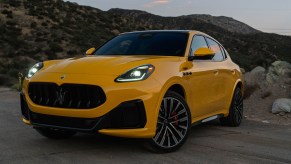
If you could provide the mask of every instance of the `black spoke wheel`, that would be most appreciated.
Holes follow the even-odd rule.
[[[153,151],[162,153],[171,152],[176,150],[181,147],[186,140],[191,129],[191,115],[188,106],[183,98],[178,94],[174,92],[168,91],[164,97],[160,107],[156,131],[156,135],[150,140],[150,147]]]
[[[59,129],[45,128],[39,127],[35,127],[36,131],[41,134],[41,135],[46,137],[50,139],[66,139],[71,137],[75,135],[77,133],[74,131],[65,130]]]
[[[234,126],[235,127],[240,125],[242,121],[243,115],[243,96],[242,92],[240,88],[236,88],[235,92],[234,93],[231,105],[229,111],[229,115],[226,117],[220,119],[221,123],[224,125],[230,126]]]

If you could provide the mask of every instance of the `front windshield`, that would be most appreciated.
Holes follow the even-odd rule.
[[[169,56],[184,56],[188,38],[188,33],[176,32],[142,32],[140,33],[133,33],[123,34],[116,37],[111,40],[94,52],[95,55],[146,55]]]

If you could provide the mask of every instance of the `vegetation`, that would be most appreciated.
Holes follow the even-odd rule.
[[[270,97],[272,94],[272,92],[270,91],[265,91],[261,96],[262,100],[263,99]]]

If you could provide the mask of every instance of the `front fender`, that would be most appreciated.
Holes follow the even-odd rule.
[[[155,111],[156,120],[155,124],[157,123],[158,117],[160,106],[160,105],[162,102],[164,96],[169,89],[174,85],[179,85],[185,90],[187,83],[186,81],[181,78],[183,77],[176,76],[174,77],[173,77],[169,79],[163,84],[160,85],[162,85],[159,96],[158,100],[158,104],[159,104],[157,107]],[[183,92],[185,93],[185,99],[186,101],[188,97],[187,92]]]

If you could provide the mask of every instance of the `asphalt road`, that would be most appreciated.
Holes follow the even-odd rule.
[[[47,139],[41,136],[32,128],[22,123],[21,120],[19,100],[19,96],[17,92],[6,91],[0,90],[0,164],[13,163],[88,163],[188,163],[284,163],[291,163],[291,127],[266,124],[244,120],[243,124],[239,128],[225,127],[220,126],[217,121],[193,127],[190,135],[185,145],[179,151],[168,154],[155,154],[148,151],[144,148],[142,140],[118,138],[88,134],[79,134],[72,138],[67,140],[58,140],[56,141]]]

